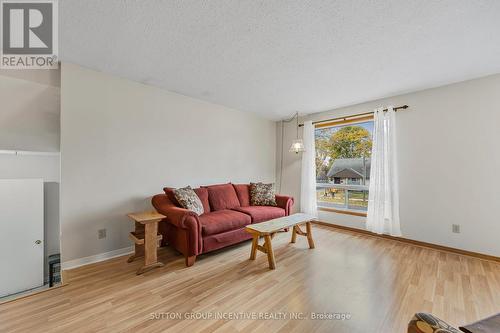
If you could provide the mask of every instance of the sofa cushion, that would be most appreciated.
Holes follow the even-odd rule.
[[[202,239],[203,245],[203,253],[213,251],[234,244],[247,240],[252,239],[252,234],[248,233],[244,228],[234,230],[218,234],[204,236]]]
[[[248,184],[233,184],[233,186],[235,190],[240,203],[240,206],[245,207],[250,206],[250,185]]]
[[[171,202],[178,207],[182,207],[181,206],[175,197],[175,193],[174,192],[175,188],[165,187],[163,189],[165,193]]]
[[[274,186],[273,184],[265,184],[260,182],[258,183],[250,183],[250,204],[254,206],[277,206],[275,197]]]
[[[184,208],[194,212],[199,215],[204,214],[204,208],[200,199],[193,189],[189,186],[183,188],[175,189],[174,192],[175,197],[181,206]]]
[[[196,194],[197,194],[201,201],[204,209],[205,214],[206,213],[211,211],[209,202],[208,197],[208,192],[206,188],[202,187],[198,188],[193,189]],[[163,189],[165,193],[173,204],[179,207],[183,207],[182,206],[178,201],[175,196],[174,192],[175,188],[165,187]]]
[[[265,221],[276,218],[285,216],[285,210],[279,207],[265,206],[250,206],[246,207],[237,207],[232,210],[234,210],[247,214],[252,218],[252,223],[257,223]]]
[[[250,216],[246,214],[232,210],[218,210],[199,216],[199,221],[201,225],[203,235],[212,235],[221,233],[242,228],[247,225],[251,224],[252,221]]]
[[[230,209],[241,206],[239,201],[235,190],[232,184],[228,183],[228,184],[215,185],[207,186],[209,202],[211,207],[211,211],[215,211],[227,209]]]
[[[201,201],[204,209],[204,212],[207,213],[211,211],[210,208],[208,196],[208,190],[205,188],[201,187],[199,188],[195,188],[194,191],[197,194]]]

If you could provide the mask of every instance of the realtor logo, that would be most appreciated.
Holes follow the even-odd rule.
[[[1,57],[0,68],[23,69],[51,69],[58,68],[57,51],[58,34],[57,23],[57,0],[42,0],[38,1],[34,0],[29,1],[21,0],[0,0],[1,14],[2,23],[1,26],[2,30],[1,37]]]

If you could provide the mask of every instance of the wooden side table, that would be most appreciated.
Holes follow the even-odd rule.
[[[133,241],[135,245],[135,253],[128,258],[127,262],[131,262],[140,257],[144,257],[144,265],[140,268],[138,270],[136,274],[139,275],[154,268],[163,266],[163,264],[157,260],[157,252],[158,242],[162,239],[162,235],[158,233],[158,223],[167,216],[165,216],[156,212],[143,212],[139,213],[133,213],[127,214],[128,217],[135,221],[135,231],[129,233],[129,239]]]

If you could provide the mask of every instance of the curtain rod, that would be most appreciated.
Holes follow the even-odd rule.
[[[373,112],[368,112],[352,115],[341,117],[334,118],[318,121],[312,122],[313,125],[328,122],[339,120],[348,120],[352,118],[355,118],[372,114],[375,112],[371,111]],[[403,106],[393,107],[394,111],[403,110],[408,108],[410,106],[406,105],[401,105]],[[302,127],[305,125],[303,124],[299,124],[298,127]],[[388,111],[387,107],[386,109],[383,109],[384,112]]]

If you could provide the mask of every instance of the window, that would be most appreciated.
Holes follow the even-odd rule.
[[[366,212],[368,204],[368,190],[370,178],[371,156],[373,125],[373,120],[365,118],[361,121],[348,123],[342,122],[320,125],[315,128],[316,156],[316,169],[317,197],[318,207],[349,212]]]

